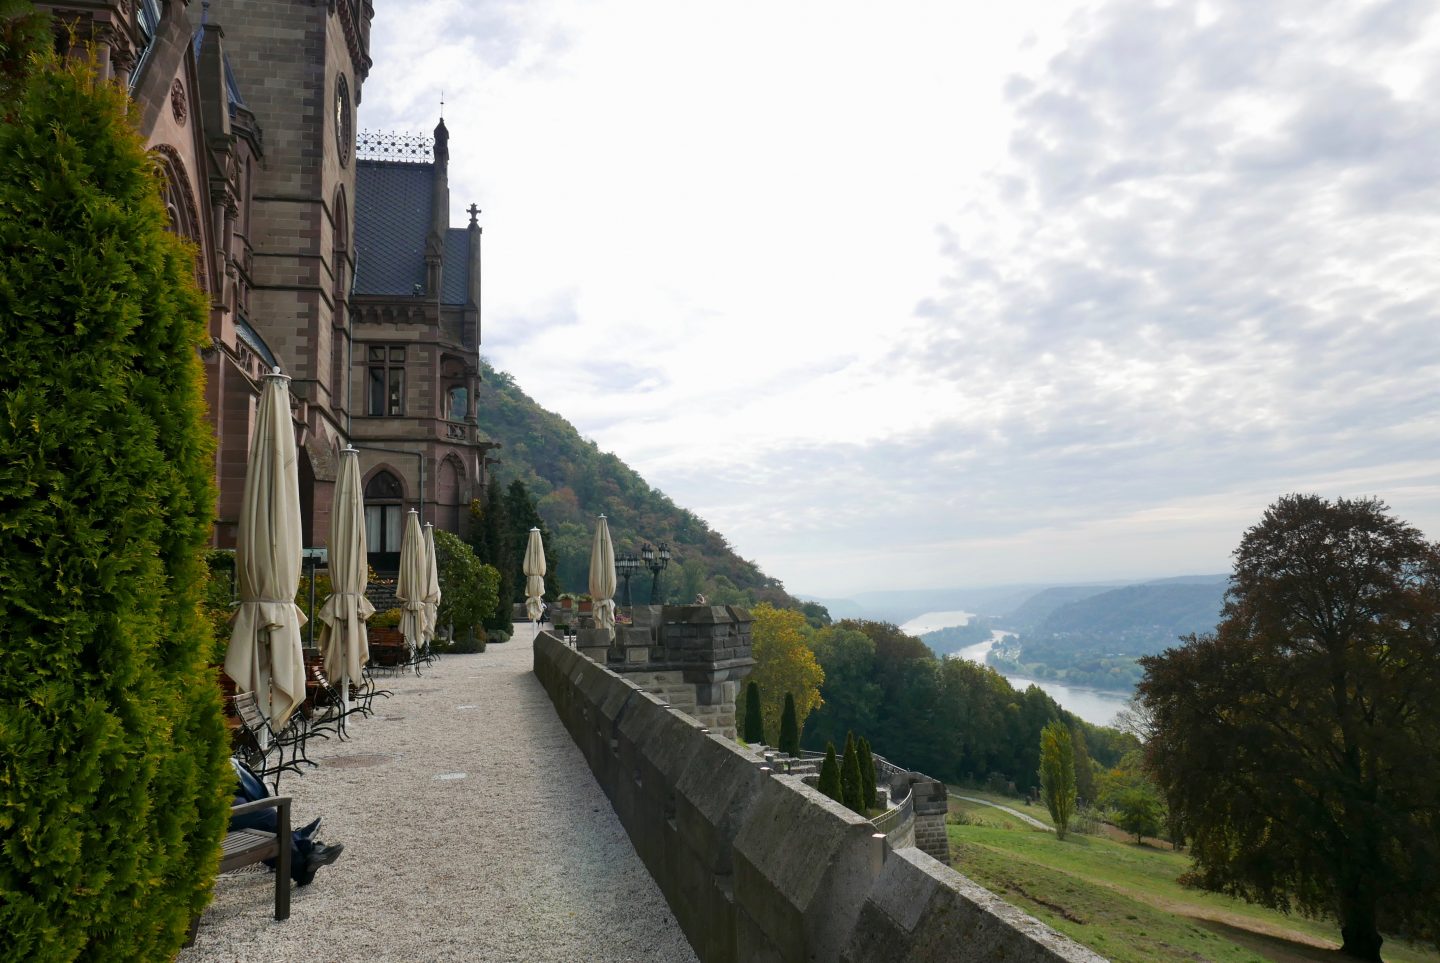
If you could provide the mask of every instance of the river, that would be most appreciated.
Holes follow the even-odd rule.
[[[1051,681],[1036,680],[1006,673],[1001,673],[1018,690],[1023,690],[1032,684],[1037,685],[1065,709],[1088,722],[1098,725],[1112,725],[1117,713],[1124,708],[1130,697],[1130,693],[1066,685]],[[902,630],[916,635],[946,627],[966,624],[973,615],[964,611],[926,613],[901,625]],[[985,666],[990,651],[999,640],[1014,633],[994,629],[991,639],[965,647],[947,657],[962,658]]]

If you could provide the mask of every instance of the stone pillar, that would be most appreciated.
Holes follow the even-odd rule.
[[[916,845],[922,851],[948,866],[950,858],[946,820],[948,809],[948,793],[944,783],[921,776],[913,783]]]
[[[752,616],[739,607],[686,605],[663,607],[657,646],[668,662],[679,667],[686,682],[696,687],[696,718],[713,731],[734,740],[737,735],[735,708],[740,684],[753,668],[751,633]]]
[[[673,683],[691,687],[695,693],[693,710],[686,709],[714,733],[736,738],[735,705],[740,683],[755,665],[751,655],[751,617],[746,610],[734,607],[689,605],[685,606],[635,606],[630,609],[632,625],[620,628],[608,656],[608,668],[619,673],[653,673],[657,679],[675,677]]]

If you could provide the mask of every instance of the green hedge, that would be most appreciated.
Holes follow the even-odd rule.
[[[30,961],[170,959],[183,941],[189,918],[209,900],[230,789],[218,688],[204,666],[210,632],[198,606],[207,578],[200,551],[211,533],[213,441],[203,418],[202,372],[197,352],[206,328],[206,305],[194,286],[193,252],[168,233],[156,174],[126,116],[126,95],[117,85],[97,83],[89,64],[36,59],[0,107],[0,427],[0,924],[5,958]]]

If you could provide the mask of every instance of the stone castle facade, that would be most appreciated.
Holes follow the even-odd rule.
[[[462,532],[469,519],[464,507],[483,487],[489,441],[479,432],[474,406],[479,340],[479,225],[450,230],[446,131],[437,127],[433,157],[386,161],[357,157],[356,111],[370,70],[371,0],[229,0],[215,5],[178,0],[72,0],[37,4],[55,17],[59,41],[93,49],[104,73],[130,89],[138,127],[161,173],[173,229],[197,247],[196,279],[210,300],[210,345],[204,353],[210,415],[216,434],[217,518],[214,543],[233,547],[262,373],[277,367],[291,378],[305,546],[325,545],[340,449],[351,443],[361,449],[374,563],[390,568],[392,521],[414,506],[441,529]]]

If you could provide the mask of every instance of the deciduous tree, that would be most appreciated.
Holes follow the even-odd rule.
[[[1374,499],[1328,501],[1311,495],[1288,495],[1274,503],[1238,546],[1222,621],[1213,635],[1191,637],[1181,646],[1142,660],[1147,674],[1139,690],[1154,727],[1146,757],[1172,809],[1191,833],[1197,883],[1273,907],[1332,915],[1340,921],[1346,955],[1377,961],[1385,928],[1435,940],[1440,932],[1440,698],[1440,549]]]
[[[756,662],[751,676],[760,687],[762,712],[765,732],[779,732],[784,698],[787,693],[794,696],[797,726],[803,728],[807,715],[821,704],[820,688],[825,676],[807,642],[810,631],[801,612],[760,604],[753,609],[752,654]]]

